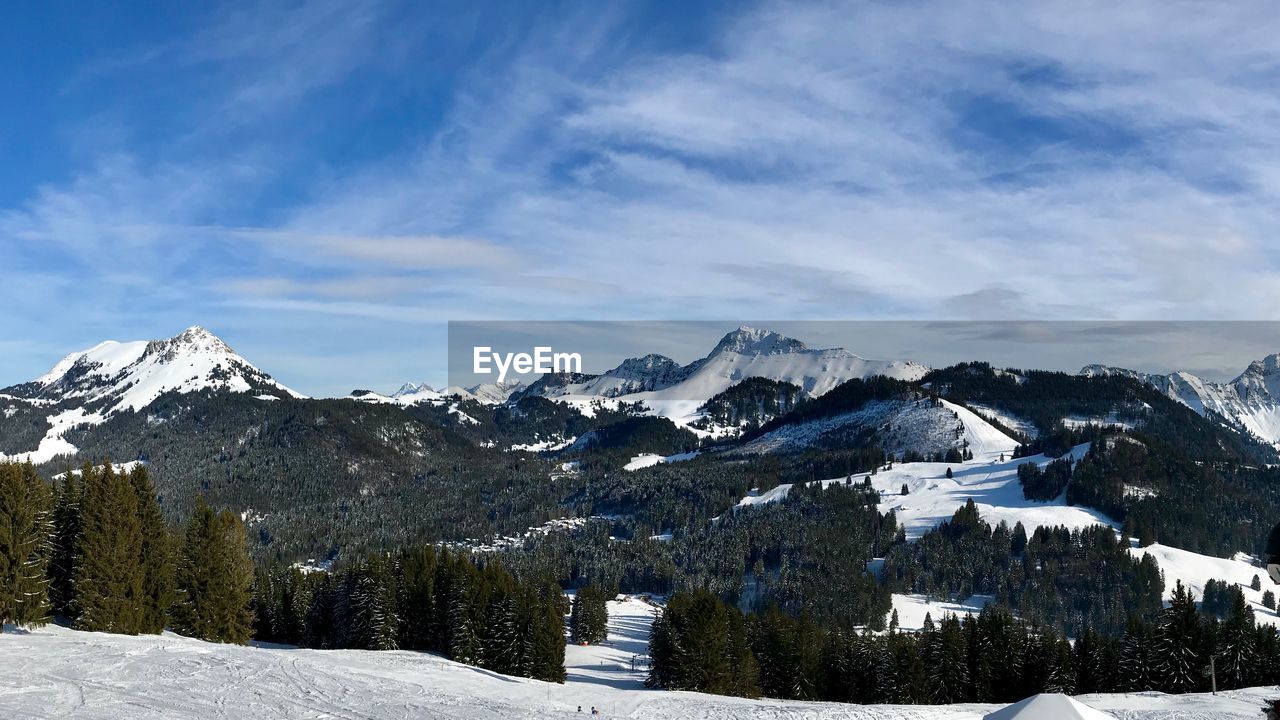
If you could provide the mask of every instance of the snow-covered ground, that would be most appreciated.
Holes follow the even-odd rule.
[[[504,676],[421,653],[402,651],[321,651],[278,646],[245,647],[213,644],[172,635],[135,637],[74,631],[54,626],[18,633],[10,627],[0,637],[0,716],[8,720],[119,720],[172,720],[230,718],[389,720],[513,720],[587,717],[594,705],[604,718],[731,720],[758,718],[770,720],[977,720],[1000,705],[886,706],[744,699],[643,688],[643,669],[631,670],[631,656],[643,653],[653,608],[637,598],[610,602],[610,640],[599,646],[566,648],[567,681],[563,685]],[[1085,695],[1077,700],[1126,720],[1200,720],[1262,717],[1258,710],[1266,699],[1280,696],[1280,688],[1268,687],[1222,693],[1174,696],[1155,693]]]
[[[633,471],[653,466],[659,464],[684,461],[692,459],[698,456],[700,452],[694,451],[692,452],[682,453],[666,456],[648,453],[644,453],[633,457],[623,468],[626,471]]]
[[[916,539],[954,514],[968,499],[973,499],[984,519],[994,525],[1005,520],[1010,526],[1021,521],[1029,534],[1038,526],[1066,526],[1074,529],[1099,524],[1115,527],[1115,522],[1093,509],[1066,505],[1064,496],[1048,502],[1024,500],[1016,468],[1027,461],[1045,465],[1052,460],[1042,455],[1013,459],[1012,454],[1018,443],[966,408],[944,401],[944,406],[955,413],[963,427],[963,438],[974,459],[961,463],[915,462],[894,464],[892,469],[882,470],[871,476],[872,485],[881,495],[880,511],[895,512],[909,539]],[[743,498],[739,507],[781,501],[789,494],[792,485],[782,484],[764,493]],[[1082,444],[1071,451],[1072,458],[1082,457],[1089,447]],[[847,482],[845,477],[820,481],[824,484]],[[948,469],[952,470],[952,478],[945,477]],[[860,483],[864,475],[853,479]],[[902,494],[904,484],[909,492]]]
[[[971,410],[944,401],[945,406],[955,412],[963,426],[963,438],[974,457],[964,463],[895,463],[892,469],[882,470],[871,476],[872,485],[881,495],[880,511],[894,511],[908,539],[916,539],[954,514],[967,500],[973,499],[983,518],[991,524],[1021,522],[1028,533],[1041,526],[1064,526],[1075,529],[1101,524],[1119,530],[1119,524],[1093,509],[1066,505],[1065,494],[1048,503],[1024,500],[1016,468],[1027,461],[1044,465],[1052,460],[1042,455],[1011,459],[1011,452],[1018,444]],[[1266,572],[1243,553],[1231,558],[1216,558],[1157,544],[1149,547],[1131,549],[1136,556],[1147,552],[1155,557],[1165,577],[1167,599],[1179,579],[1200,598],[1207,580],[1216,579],[1240,585],[1259,622],[1280,624],[1278,614],[1262,605],[1263,590],[1253,591],[1250,586],[1255,574],[1265,580]],[[960,614],[981,611],[982,598],[971,598],[962,603],[931,602],[922,597],[898,595],[893,599],[903,629],[919,628],[927,611],[937,621],[945,611]],[[738,502],[738,508],[784,501],[793,486],[784,483],[763,493],[752,492]],[[1084,456],[1089,448],[1087,444],[1074,447],[1068,455],[1075,461]],[[847,482],[845,477],[821,481],[824,485]],[[909,494],[900,494],[905,483]],[[945,477],[948,469],[952,470],[952,478]],[[860,483],[865,474],[853,478]]]

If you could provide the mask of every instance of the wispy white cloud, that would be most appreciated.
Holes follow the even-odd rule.
[[[264,5],[222,14],[193,40],[135,56],[137,63],[173,62],[215,74],[201,107],[220,109],[159,150],[106,157],[68,182],[40,187],[22,207],[0,212],[0,229],[31,271],[46,268],[54,250],[76,268],[122,266],[134,275],[182,277],[211,305],[231,314],[251,307],[259,324],[293,313],[417,324],[447,317],[1130,317],[1280,317],[1280,276],[1274,243],[1280,205],[1280,95],[1275,93],[1280,19],[1268,3],[1004,3],[964,0],[916,3],[768,3],[744,6],[708,25],[706,42],[677,47],[639,42],[624,11],[564,16],[500,28],[468,63],[452,70],[448,97],[430,123],[395,125],[401,141],[336,171],[298,178],[287,160],[308,150],[280,142],[305,100],[344,84],[411,73],[430,51],[420,14],[379,4]],[[226,144],[226,126],[244,143]]]

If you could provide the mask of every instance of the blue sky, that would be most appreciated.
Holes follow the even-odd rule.
[[[342,394],[354,387],[391,388],[408,379],[443,379],[445,322],[451,319],[968,318],[1275,319],[1280,316],[1276,255],[1280,180],[1280,18],[1268,3],[1010,3],[955,1],[776,3],[395,3],[323,0],[305,3],[21,3],[0,12],[0,304],[0,386],[36,376],[63,354],[103,340],[169,336],[192,324],[205,325],[285,383],[312,394]]]

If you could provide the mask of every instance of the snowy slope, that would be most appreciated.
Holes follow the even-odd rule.
[[[1133,378],[1148,384],[1169,397],[1183,403],[1200,414],[1215,413],[1235,422],[1241,428],[1267,442],[1280,447],[1280,354],[1273,354],[1251,363],[1246,370],[1230,382],[1220,383],[1208,381],[1190,373],[1180,371],[1164,375],[1145,373],[1102,365],[1088,365],[1081,370],[1081,375],[1092,376],[1116,375]]]
[[[930,462],[898,463],[871,476],[872,485],[881,495],[880,511],[894,511],[908,538],[915,539],[951,516],[969,499],[973,499],[983,518],[994,525],[1004,521],[1012,525],[1021,521],[1029,533],[1039,526],[1064,525],[1073,529],[1099,524],[1115,526],[1111,520],[1094,510],[1066,505],[1064,496],[1048,503],[1024,500],[1016,473],[1018,465],[1028,462],[1047,464],[1052,459],[1040,455],[1012,460],[1011,453],[1018,443],[966,408],[943,400],[943,408],[955,413],[963,428],[962,440],[973,453],[973,460],[961,463],[938,463]],[[789,493],[791,486],[784,483],[761,495],[744,497],[738,505],[743,506],[780,501]],[[1072,451],[1072,457],[1082,457],[1088,446],[1083,444]],[[825,484],[845,482],[845,477],[821,481]],[[952,470],[953,478],[945,478],[948,467]],[[904,483],[908,489],[908,495],[900,494]]]
[[[770,720],[977,720],[1000,705],[892,706],[747,699],[645,689],[629,668],[630,644],[647,635],[648,621],[632,601],[610,604],[610,642],[598,648],[567,648],[567,682],[561,685],[504,676],[444,660],[434,655],[402,651],[308,650],[283,647],[246,647],[212,644],[173,635],[135,637],[74,631],[56,627],[0,635],[0,716],[10,720],[119,720],[175,720],[229,718],[388,720],[517,720],[586,718],[594,705],[604,718],[731,720],[758,718]],[[1080,702],[1127,719],[1191,720],[1257,718],[1263,700],[1280,692],[1280,688],[1256,688],[1222,693],[1169,696],[1160,693],[1100,694],[1077,697]]]
[[[1262,603],[1263,592],[1269,589],[1274,591],[1265,570],[1252,564],[1253,558],[1240,552],[1234,558],[1216,558],[1158,544],[1139,549],[1135,543],[1130,552],[1137,556],[1149,554],[1155,558],[1165,576],[1166,597],[1171,597],[1176,581],[1180,580],[1192,591],[1198,599],[1203,597],[1203,589],[1208,580],[1213,579],[1238,584],[1254,611],[1256,621],[1280,626],[1280,619],[1275,611],[1267,608]],[[1263,585],[1262,590],[1253,590],[1250,586],[1254,576],[1259,577]]]
[[[951,517],[968,499],[973,499],[982,517],[990,524],[1021,522],[1029,534],[1041,526],[1065,526],[1073,530],[1099,524],[1118,529],[1120,525],[1095,509],[1066,505],[1065,494],[1050,502],[1024,500],[1016,468],[1029,461],[1043,466],[1053,460],[1042,455],[1011,459],[1011,453],[1018,443],[966,408],[944,401],[944,407],[955,412],[963,426],[963,440],[975,456],[964,463],[897,463],[870,476],[872,485],[881,495],[880,512],[893,511],[911,541]],[[1166,598],[1179,579],[1200,597],[1209,578],[1240,584],[1259,621],[1280,625],[1280,616],[1262,605],[1262,592],[1249,588],[1254,574],[1266,580],[1265,569],[1252,564],[1252,559],[1242,554],[1230,559],[1216,558],[1157,544],[1146,548],[1135,547],[1130,551],[1137,555],[1149,552],[1157,561],[1166,579]],[[932,612],[936,621],[940,611],[965,612],[981,610],[981,598],[972,598],[960,604],[932,603],[915,596],[894,596],[902,628],[919,628],[925,612]],[[738,501],[738,508],[784,501],[793,485],[783,483],[763,493],[752,493]],[[1089,448],[1087,444],[1074,447],[1068,455],[1074,460],[1082,458]],[[845,483],[845,477],[821,481],[823,485]],[[945,477],[948,468],[952,469],[952,478]],[[909,494],[900,494],[905,483]]]
[[[723,337],[709,355],[682,368],[660,354],[627,360],[618,367],[599,376],[543,389],[542,394],[589,411],[591,404],[606,399],[613,403],[642,403],[655,414],[685,423],[698,418],[698,408],[713,396],[750,377],[761,377],[798,385],[810,396],[819,396],[850,379],[882,375],[904,380],[918,380],[929,368],[914,362],[869,360],[842,349],[810,349],[802,342],[774,332],[743,326]]]

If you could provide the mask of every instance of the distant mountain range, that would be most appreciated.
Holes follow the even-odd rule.
[[[1229,382],[1221,383],[1209,381],[1187,372],[1178,371],[1166,375],[1145,373],[1103,365],[1088,365],[1079,372],[1086,376],[1121,376],[1133,378],[1147,384],[1205,416],[1219,416],[1240,431],[1246,432],[1267,443],[1280,447],[1280,354],[1273,354],[1253,362],[1238,376]]]
[[[424,383],[408,382],[389,394],[357,389],[349,397],[358,401],[406,407],[447,405],[462,419],[456,403],[470,401],[489,407],[515,403],[526,397],[545,397],[590,415],[595,407],[626,407],[675,421],[679,425],[704,427],[707,402],[750,378],[778,383],[805,398],[817,398],[849,380],[881,376],[916,383],[931,370],[926,365],[906,360],[869,360],[842,348],[815,349],[796,339],[768,330],[743,326],[723,336],[706,356],[685,365],[661,354],[649,354],[625,360],[602,374],[547,375],[527,385],[518,381],[436,389]],[[33,440],[16,453],[12,437],[0,450],[38,463],[76,450],[64,437],[71,428],[99,424],[118,413],[142,410],[167,393],[227,392],[248,394],[262,401],[305,398],[244,359],[210,331],[194,326],[169,339],[128,342],[107,341],[64,357],[47,373],[31,381],[0,390],[0,409],[8,419],[21,409],[48,422],[43,435],[13,434]],[[1150,374],[1104,365],[1088,365],[1079,372],[1084,377],[1119,376],[1135,379],[1205,416],[1216,417],[1234,429],[1280,448],[1280,353],[1255,362],[1229,383],[1210,382],[1190,373]]]

